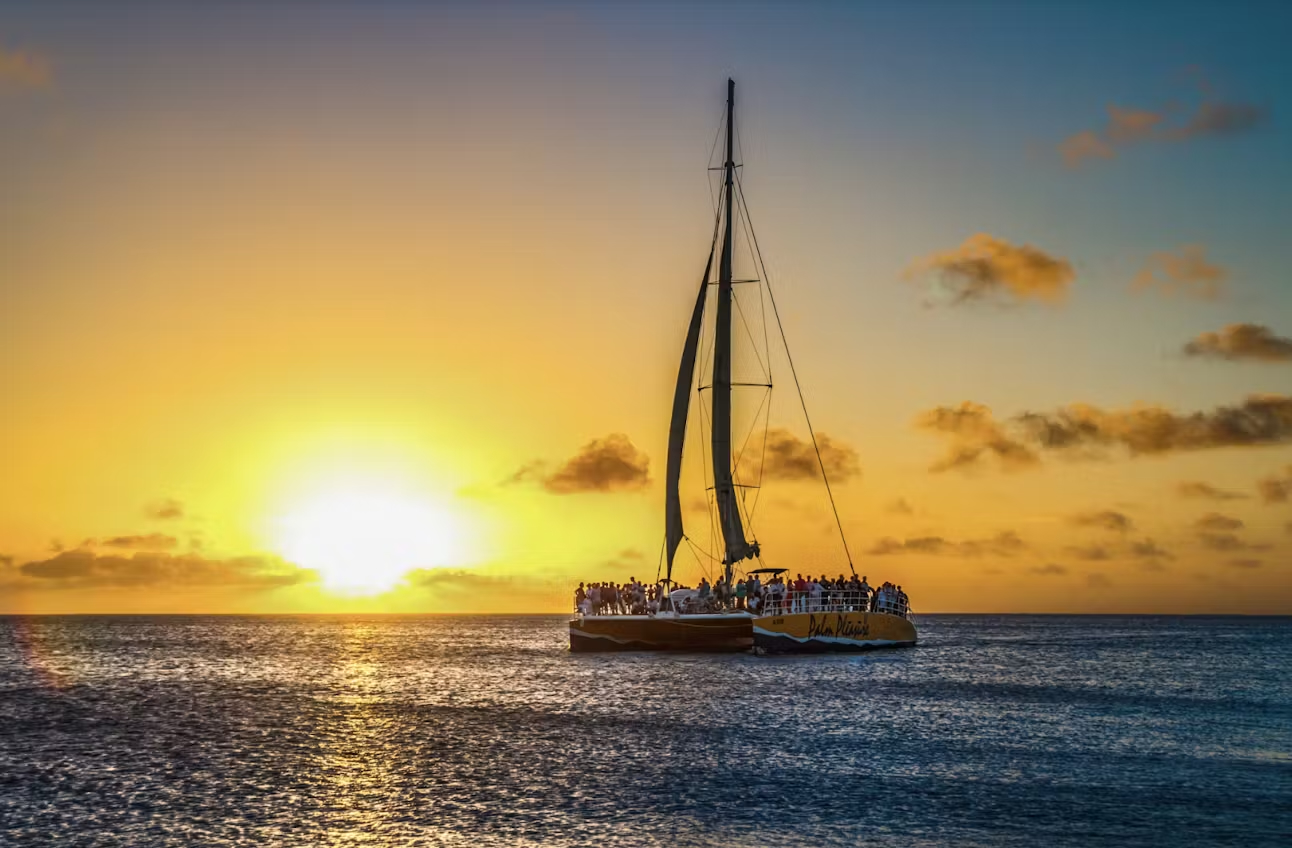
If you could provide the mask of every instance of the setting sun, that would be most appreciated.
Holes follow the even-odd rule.
[[[351,594],[375,594],[394,588],[409,570],[459,564],[463,556],[461,528],[453,515],[445,508],[403,493],[357,488],[326,491],[293,507],[274,523],[274,540],[278,552],[292,563],[318,571],[326,589]]]

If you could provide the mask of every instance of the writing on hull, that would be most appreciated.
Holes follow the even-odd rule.
[[[856,638],[869,636],[869,616],[864,614],[859,619],[843,614],[810,615],[808,625],[808,638],[823,637]]]

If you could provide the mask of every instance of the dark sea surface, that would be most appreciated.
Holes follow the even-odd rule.
[[[1292,845],[1292,618],[921,616],[918,648],[855,655],[767,658],[739,655],[568,654],[563,616],[528,617],[0,617],[0,845],[675,845],[682,846],[909,845]]]

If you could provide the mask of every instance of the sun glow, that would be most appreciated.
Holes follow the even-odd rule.
[[[319,493],[296,505],[275,522],[274,532],[277,551],[292,563],[318,571],[327,589],[348,594],[376,594],[396,587],[406,573],[414,569],[461,564],[464,554],[460,521],[449,509],[406,493],[349,488]]]

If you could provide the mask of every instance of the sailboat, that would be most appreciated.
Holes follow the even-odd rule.
[[[915,629],[906,612],[896,607],[871,609],[871,601],[837,592],[813,599],[782,594],[754,612],[726,593],[695,608],[687,591],[672,591],[674,559],[685,535],[680,490],[683,451],[710,286],[715,287],[710,382],[710,409],[711,506],[722,543],[722,587],[732,588],[736,567],[763,555],[758,541],[747,536],[737,488],[752,488],[736,482],[738,459],[732,451],[732,385],[763,385],[771,392],[770,372],[766,384],[733,382],[732,367],[733,286],[758,280],[733,280],[734,212],[737,200],[734,131],[735,83],[729,78],[726,107],[725,159],[713,240],[687,330],[674,392],[667,453],[664,551],[666,575],[658,584],[658,607],[644,613],[603,615],[588,609],[580,610],[569,622],[570,649],[575,652],[637,650],[809,652],[915,644]],[[762,567],[747,570],[745,574],[775,577],[787,569]],[[825,466],[817,449],[818,466],[829,493]],[[717,280],[711,279],[716,254]],[[842,525],[834,511],[842,540]]]

